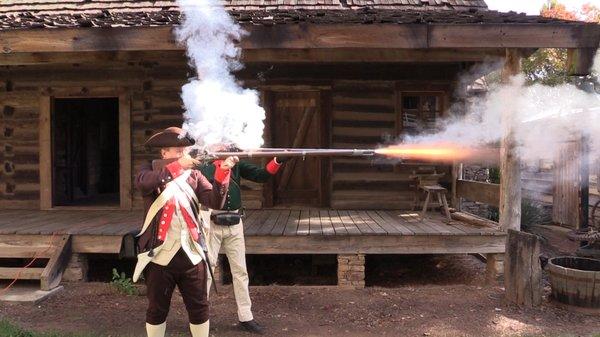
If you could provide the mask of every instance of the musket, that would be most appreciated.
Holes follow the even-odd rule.
[[[292,148],[261,148],[261,149],[238,151],[218,151],[214,152],[206,151],[201,152],[195,155],[196,159],[205,163],[211,161],[225,158],[235,156],[241,159],[244,158],[257,158],[280,157],[293,157],[297,158],[316,157],[367,157],[374,156],[377,152],[373,149],[336,149]]]

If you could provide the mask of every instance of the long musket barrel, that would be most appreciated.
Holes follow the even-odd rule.
[[[263,158],[280,156],[281,157],[323,157],[332,156],[353,157],[360,156],[362,157],[375,155],[375,150],[371,149],[295,149],[291,148],[287,149],[283,148],[265,148],[255,150],[235,152],[207,152],[199,154],[197,158],[201,160],[209,160],[224,159],[231,156],[236,156],[240,158]]]

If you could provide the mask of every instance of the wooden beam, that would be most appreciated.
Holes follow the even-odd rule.
[[[399,63],[432,62],[438,63],[451,62],[479,62],[493,58],[499,58],[504,56],[504,48],[493,48],[477,49],[471,48],[461,49],[457,48],[429,49],[375,49],[346,48],[342,49],[243,49],[241,61],[245,63],[267,62],[272,63],[333,63],[337,62],[354,63],[370,62],[375,63]],[[96,63],[121,65],[127,62],[141,63],[146,64],[155,62],[161,65],[168,64],[187,64],[187,59],[183,50],[164,50],[162,51],[107,51],[65,52],[24,52],[0,54],[0,65],[68,64],[85,64]]]
[[[130,210],[132,207],[133,192],[132,194],[132,153],[131,130],[132,126],[131,119],[131,101],[129,93],[123,93],[119,95],[119,181],[120,203],[120,208],[124,210]]]
[[[600,41],[600,27],[596,24],[509,24],[431,24],[429,32],[429,48],[453,48],[458,47],[467,48],[471,47],[484,48],[495,48],[499,47],[512,48],[597,48]]]
[[[0,267],[0,279],[7,279],[12,280],[16,278],[29,280],[36,279],[40,279],[44,268],[26,268],[24,269],[20,267],[16,268],[4,267]]]
[[[521,205],[521,179],[520,162],[516,152],[516,142],[513,131],[515,111],[510,110],[510,103],[504,110],[501,117],[503,132],[503,137],[501,141],[500,172],[499,222],[504,230],[512,229],[516,230],[520,230]],[[519,73],[521,67],[520,62],[521,58],[518,50],[512,49],[507,49],[506,54],[506,59],[502,73],[502,83],[509,83],[511,77]]]
[[[391,62],[396,63],[433,62],[437,63],[444,62],[479,62],[495,58],[500,58],[504,56],[504,48],[466,49],[454,48],[432,49],[403,49],[379,48],[307,49],[276,49],[245,49],[242,53],[242,61],[246,63],[259,62],[282,63],[327,63],[344,62],[349,63],[380,62],[384,63]]]
[[[569,76],[586,76],[590,74],[597,48],[579,48],[577,49],[569,49],[567,56],[567,62],[568,72]]]
[[[480,62],[491,58],[504,56],[504,48],[463,49],[459,48],[427,49],[375,49],[345,48],[343,49],[245,49],[242,53],[242,62],[247,63],[263,62],[276,63],[309,63],[354,62],[394,63],[433,62]],[[188,62],[183,50],[161,50],[159,51],[107,51],[65,52],[24,52],[4,54],[0,54],[0,65],[64,64],[95,64],[100,63],[121,65],[128,62],[148,64],[154,62],[161,64],[184,64]]]
[[[371,236],[367,235],[355,236],[322,236],[302,235],[300,236],[282,236],[278,237],[270,236],[246,236],[246,253],[251,254],[384,254],[452,254],[485,253],[504,253],[506,235],[474,235],[470,236],[434,235],[415,236],[385,235]]]
[[[55,246],[56,246],[54,253],[50,258],[44,270],[41,275],[41,290],[48,291],[58,286],[61,280],[63,272],[66,268],[71,256],[71,235],[63,235]]]
[[[52,101],[50,96],[46,95],[40,95],[39,126],[39,157],[40,191],[40,209],[45,210],[52,208],[52,148],[51,125],[51,107]]]
[[[319,95],[320,109],[319,114],[321,119],[320,124],[320,144],[322,148],[331,148],[332,132],[333,105],[332,90],[321,90]],[[321,175],[319,188],[320,196],[319,198],[321,207],[329,207],[331,200],[331,192],[333,189],[333,175],[332,158],[321,158],[320,171]]]
[[[17,244],[7,243],[0,243],[0,258],[31,258],[35,256],[42,258],[49,258],[52,253],[53,249],[46,245],[27,245],[25,246]]]
[[[542,305],[542,270],[539,258],[540,254],[540,241],[537,236],[519,231],[509,230],[506,245],[506,257],[504,263],[504,282],[506,299],[514,304],[530,307]]]
[[[434,48],[539,48],[543,47],[564,48],[596,48],[600,39],[600,26],[593,24],[420,24],[338,24],[304,24],[267,26],[255,25],[243,26],[250,34],[241,43],[242,49],[297,49],[350,48],[415,49]],[[3,31],[0,37],[0,48],[6,54],[21,52],[63,52],[161,50],[181,50],[184,46],[178,45],[172,32],[173,27],[115,27],[113,28],[71,28],[15,30]]]
[[[458,221],[467,223],[468,224],[476,226],[487,227],[498,229],[498,223],[493,221],[476,216],[468,213],[462,212],[455,212],[451,214],[451,218]]]
[[[87,253],[110,254],[119,254],[121,250],[123,237],[122,235],[74,235],[72,242],[72,253]]]
[[[494,206],[499,206],[499,185],[481,182],[464,180],[458,180],[456,183],[456,189],[457,197],[461,198],[465,198],[470,200],[485,203]]]

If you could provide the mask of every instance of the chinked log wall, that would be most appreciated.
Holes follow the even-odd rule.
[[[167,58],[158,60],[112,61],[97,60],[93,63],[13,66],[0,69],[0,117],[2,121],[0,152],[0,208],[38,209],[40,204],[39,153],[39,128],[40,96],[50,90],[66,91],[85,97],[89,90],[116,89],[126,91],[131,99],[132,147],[132,164],[134,173],[144,161],[154,157],[153,153],[147,152],[142,145],[145,139],[154,132],[170,125],[180,125],[182,120],[182,104],[179,94],[181,86],[191,74],[183,58]],[[395,136],[398,129],[397,81],[393,80],[394,74],[385,73],[385,81],[372,81],[379,71],[371,69],[366,76],[352,70],[361,68],[344,67],[342,79],[335,79],[335,70],[323,73],[318,83],[328,82],[332,92],[332,147],[374,147],[382,142],[382,135]],[[335,208],[407,208],[411,206],[412,192],[409,187],[409,176],[415,167],[373,163],[368,159],[339,159],[334,160],[332,166],[332,187],[331,206]],[[262,185],[245,182],[244,193],[246,207],[253,208],[262,206]],[[300,71],[289,77],[287,83],[309,83],[312,79],[300,78],[304,74]],[[414,73],[403,68],[397,79],[415,82]],[[141,208],[141,199],[138,193],[133,192],[133,208]],[[449,85],[454,67],[445,72],[445,83]],[[430,83],[429,78],[423,78],[421,83]],[[419,91],[419,85],[411,86],[415,91]],[[440,167],[437,171],[448,171],[448,168]]]
[[[39,130],[40,96],[49,90],[67,91],[80,97],[86,97],[86,91],[123,90],[129,93],[131,98],[132,148],[132,162],[134,173],[144,161],[154,158],[155,154],[146,150],[143,146],[144,139],[156,131],[171,125],[181,125],[183,108],[179,95],[181,86],[189,76],[185,61],[181,59],[160,61],[107,63],[98,61],[94,64],[80,64],[32,65],[0,69],[0,118],[1,122],[0,139],[0,208],[40,209],[39,148]],[[260,186],[249,186],[245,195],[249,205],[260,206]],[[134,208],[141,208],[141,199],[138,193],[133,192]]]

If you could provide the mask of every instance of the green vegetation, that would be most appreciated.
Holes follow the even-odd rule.
[[[95,334],[67,334],[56,332],[34,332],[25,330],[5,320],[0,320],[0,336],[5,337],[100,337]]]
[[[132,281],[132,279],[126,276],[124,272],[119,273],[114,267],[112,270],[113,274],[111,284],[115,289],[121,293],[128,295],[139,295],[139,292]]]

